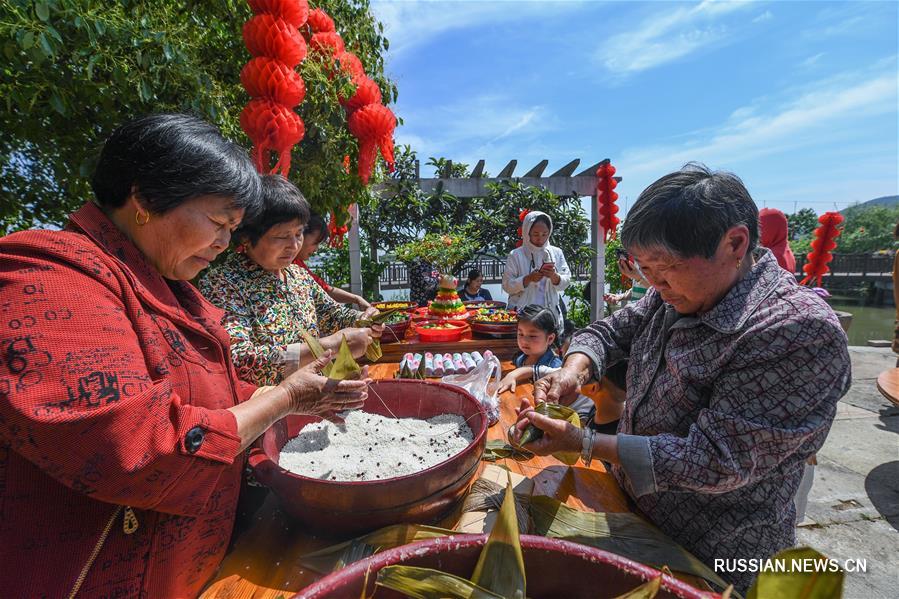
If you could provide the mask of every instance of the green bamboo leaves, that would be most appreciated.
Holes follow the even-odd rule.
[[[395,313],[403,311],[397,308],[383,311],[371,317],[356,321],[356,326],[368,327],[377,324],[385,324]],[[372,363],[377,362],[383,355],[379,339],[374,339],[366,350],[365,357]]]
[[[816,550],[806,547],[786,549],[771,558],[772,562],[783,561],[786,565],[786,571],[762,571],[758,576],[746,595],[746,599],[763,599],[767,597],[792,597],[804,599],[842,599],[844,573],[841,569],[831,566],[832,562]],[[806,565],[815,561],[817,567],[810,567]]]
[[[347,343],[345,335],[342,339],[336,358],[330,363],[325,365],[321,371],[324,376],[337,381],[353,378],[361,372],[361,368],[352,356]],[[306,344],[309,348],[313,356],[317,359],[326,353],[319,340],[305,331],[302,336]]]
[[[581,429],[580,418],[576,412],[569,407],[554,403],[538,402],[534,409],[538,413],[551,418],[565,420]],[[529,424],[522,433],[517,445],[522,447],[541,438],[544,432],[532,424]],[[572,465],[576,463],[579,458],[579,452],[557,452],[552,455],[567,465]]]
[[[378,573],[377,584],[395,590],[415,599],[507,599],[502,595],[496,594],[460,577],[429,568],[396,565],[383,568]]]

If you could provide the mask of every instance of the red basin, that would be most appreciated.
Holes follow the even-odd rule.
[[[411,380],[380,380],[373,383],[364,407],[365,411],[386,416],[427,418],[444,413],[459,414],[465,418],[474,435],[474,441],[460,453],[437,465],[413,475],[373,481],[334,481],[305,477],[278,467],[280,452],[284,445],[308,424],[320,421],[317,417],[293,416],[280,420],[257,441],[250,453],[249,462],[258,481],[270,488],[279,498],[285,511],[308,527],[330,534],[358,534],[400,522],[424,523],[433,521],[451,509],[462,497],[476,474],[486,441],[487,418],[482,406],[469,393],[457,387],[435,382]]]
[[[532,599],[564,598],[569,599],[592,599],[614,597],[629,591],[660,574],[657,570],[611,553],[598,549],[565,541],[523,534],[520,538],[523,553],[527,582],[527,596]],[[405,596],[374,584],[378,570],[389,565],[403,565],[436,568],[468,579],[472,572],[488,535],[458,535],[452,537],[431,539],[384,551],[329,575],[295,595],[295,599],[336,599],[362,596],[363,586],[367,580],[365,597],[372,599],[391,599]],[[662,587],[656,598],[661,599],[718,599],[718,594],[699,590],[670,576],[663,575]]]

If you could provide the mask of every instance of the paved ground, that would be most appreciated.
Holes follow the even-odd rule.
[[[798,544],[810,546],[837,560],[866,559],[867,573],[846,573],[845,599],[894,599],[899,596],[899,408],[892,406],[877,390],[875,380],[879,372],[896,365],[896,357],[889,349],[854,347],[850,348],[853,371],[852,387],[840,403],[837,416],[828,438],[820,453],[804,522],[797,531]]]

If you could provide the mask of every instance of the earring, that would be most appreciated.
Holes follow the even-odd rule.
[[[135,223],[140,226],[147,224],[150,219],[150,215],[148,211],[146,214],[146,218],[142,221],[140,219],[140,211],[136,211],[135,214]]]
[[[742,264],[742,258],[740,258],[737,263],[736,265],[736,269],[739,270]]]

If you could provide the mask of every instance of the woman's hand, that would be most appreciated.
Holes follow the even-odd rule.
[[[622,258],[618,260],[618,264],[621,274],[645,286],[648,286],[648,284],[636,268],[635,265]]]
[[[575,398],[581,387],[588,380],[589,372],[580,362],[579,358],[588,359],[580,353],[568,359],[562,368],[539,379],[534,386],[534,402],[560,403],[560,399]],[[570,363],[572,359],[577,359],[577,364]]]
[[[385,328],[385,324],[372,324],[369,328],[370,332],[370,336],[374,339],[380,339],[382,336]]]
[[[540,270],[535,270],[530,273],[524,277],[523,282],[526,286],[539,281],[546,275]]]
[[[523,431],[531,424],[543,431],[544,435],[539,439],[528,444],[525,448],[538,455],[548,455],[558,452],[578,452],[582,449],[583,430],[564,420],[550,418],[536,412],[528,400],[523,400],[520,406],[517,410],[518,420],[509,430],[511,444],[517,445]]]
[[[338,414],[345,411],[360,409],[367,398],[367,390],[371,380],[368,376],[368,366],[364,367],[358,380],[335,381],[322,376],[319,372],[331,359],[332,354],[329,350],[320,358],[293,373],[279,385],[285,388],[290,398],[290,413],[317,416],[330,420],[339,420]]]
[[[365,304],[358,303],[357,305],[364,310],[360,320],[370,319],[380,313],[380,312],[377,308],[373,307],[360,297],[359,300]]]
[[[364,355],[368,347],[373,342],[372,330],[367,327],[349,327],[340,331],[339,334],[345,335],[350,351],[354,358],[358,358]]]

